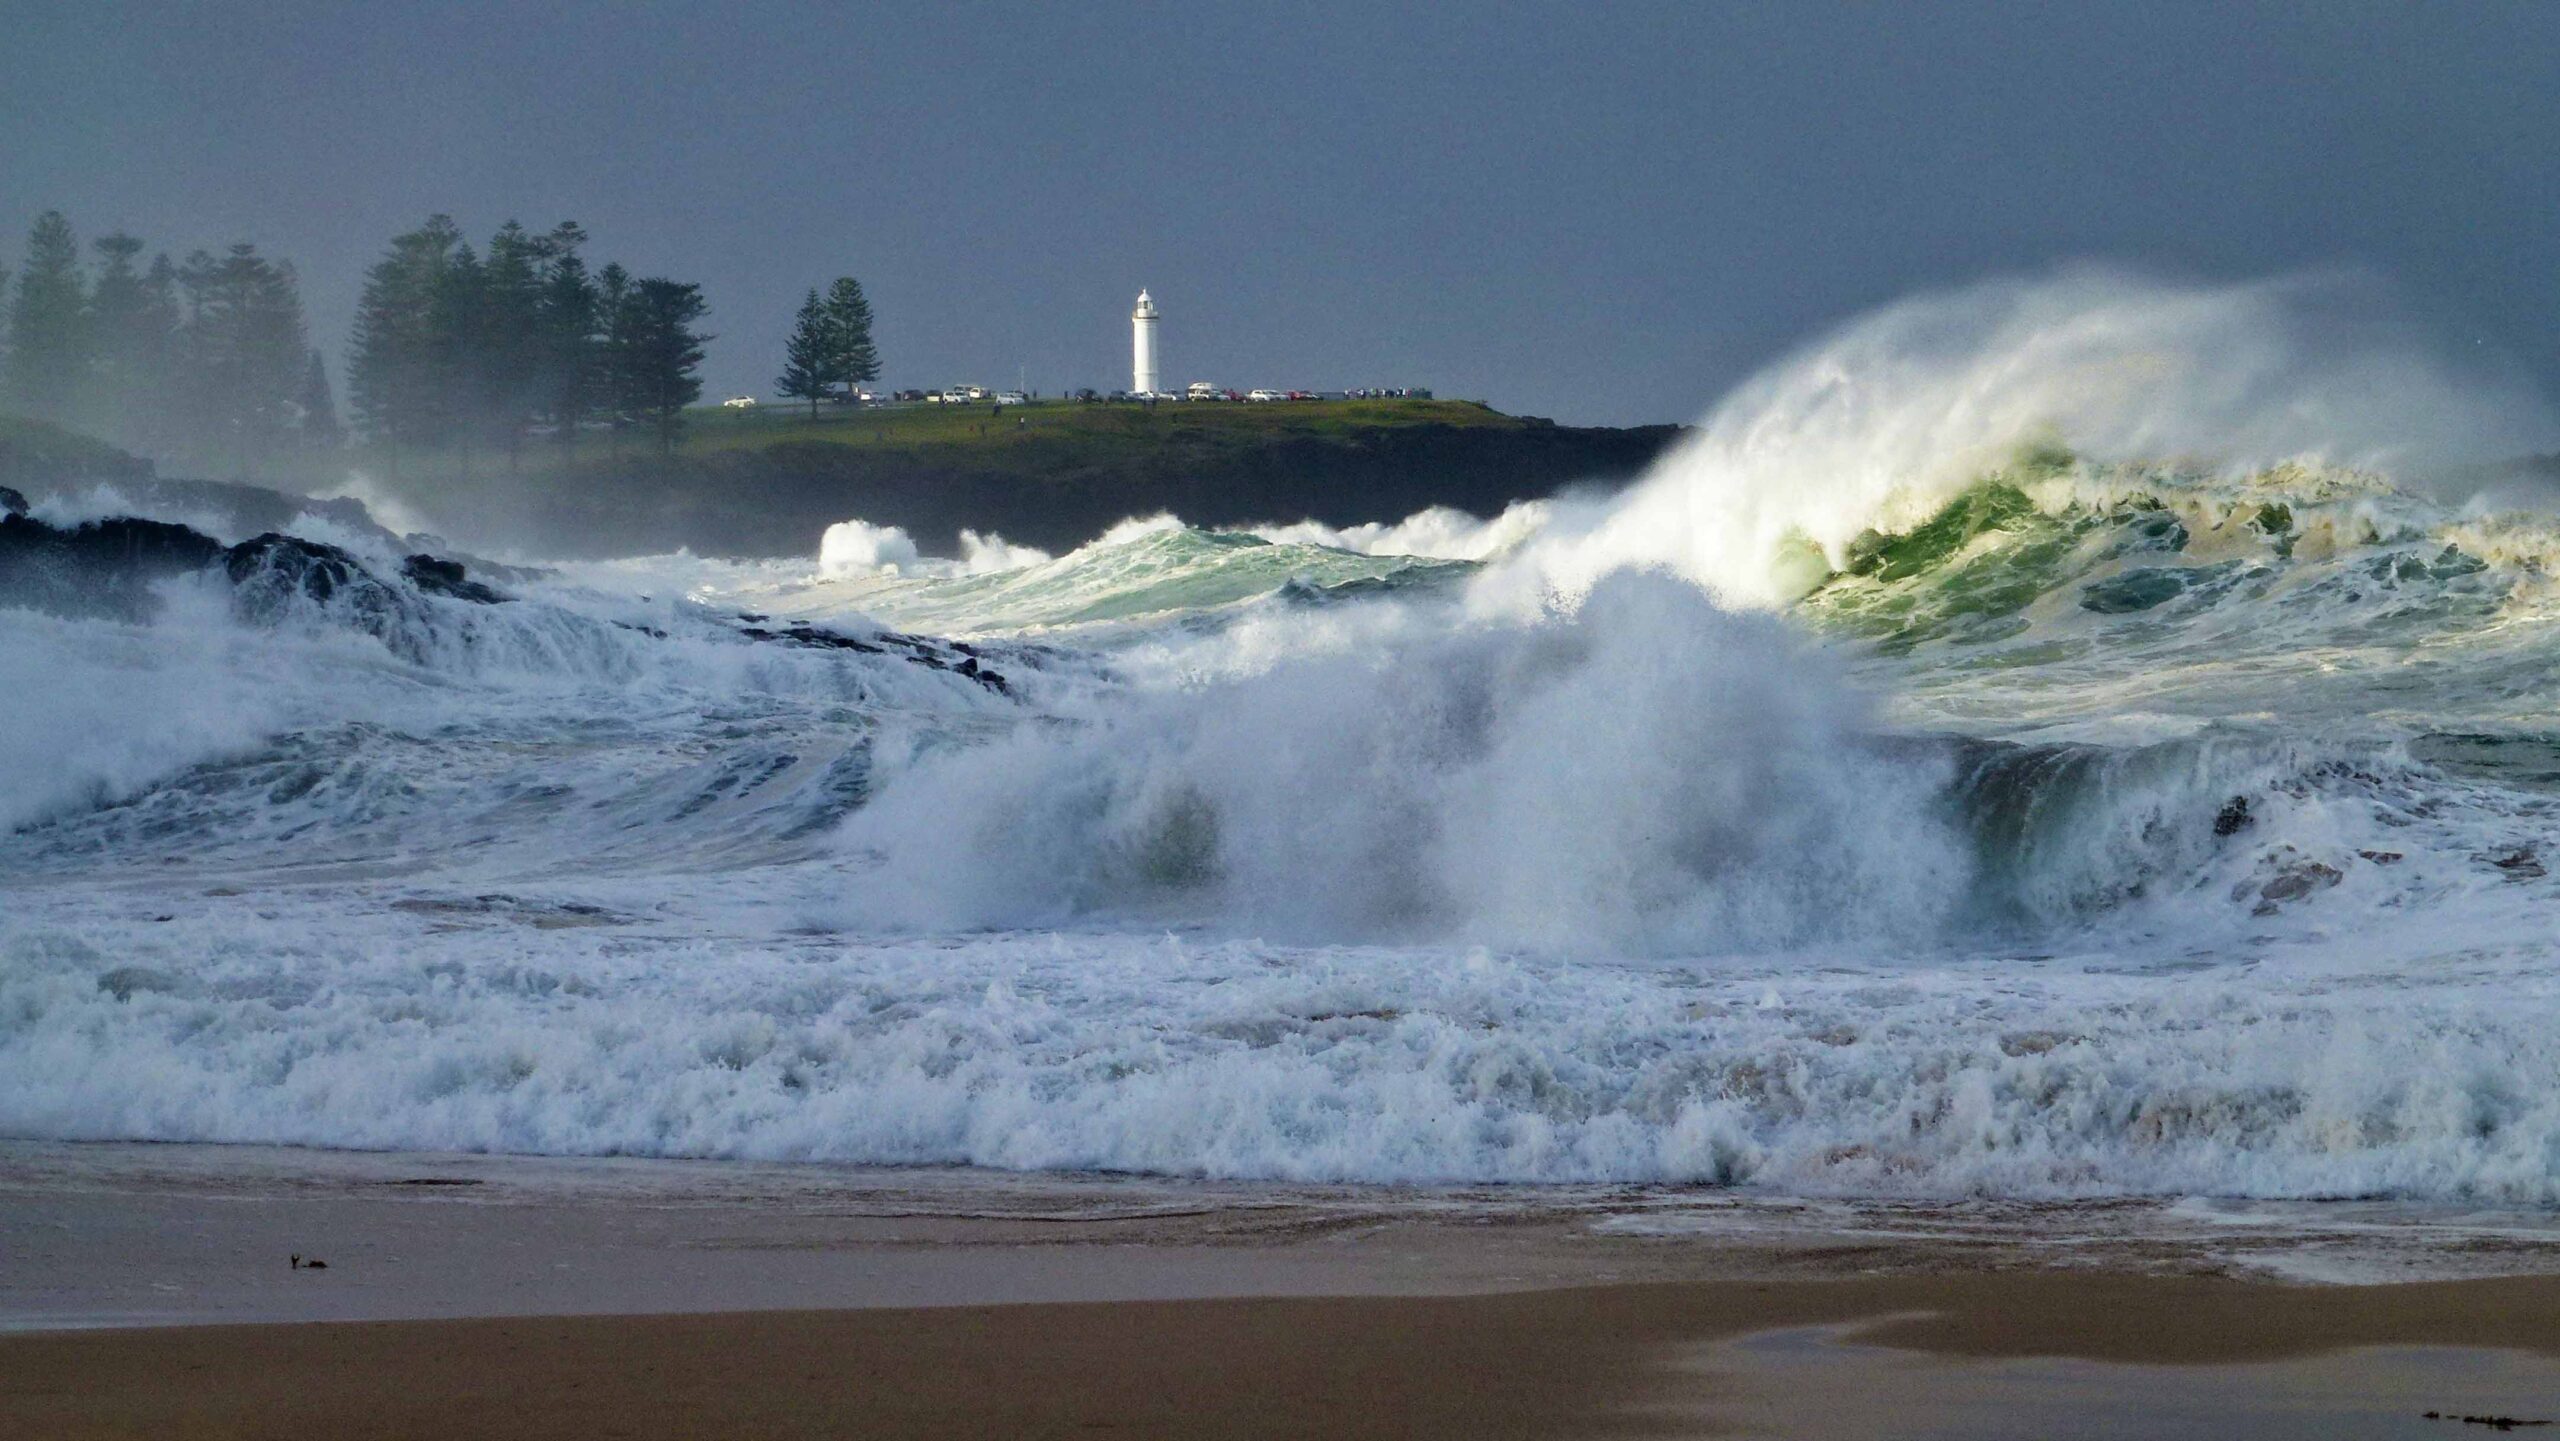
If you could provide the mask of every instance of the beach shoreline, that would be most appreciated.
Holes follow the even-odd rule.
[[[1381,1189],[950,1171],[297,1151],[283,1148],[10,1142],[0,1147],[0,1431],[43,1436],[858,1435],[1465,1436],[2011,1434],[2215,1435],[2238,1417],[2261,1433],[2430,1435],[2445,1414],[2517,1415],[2560,1390],[2560,1243],[2522,1217],[2335,1204],[2326,1212],[2155,1202],[2018,1205],[1831,1202],[1638,1187]],[[2268,1257],[2308,1248],[2325,1269],[2390,1284],[2312,1284]]]

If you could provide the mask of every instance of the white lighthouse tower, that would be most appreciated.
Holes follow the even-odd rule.
[[[1142,395],[1153,394],[1161,389],[1157,355],[1156,332],[1159,314],[1148,293],[1142,289],[1132,314],[1134,355],[1133,392]]]

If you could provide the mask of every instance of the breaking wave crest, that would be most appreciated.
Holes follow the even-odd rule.
[[[1869,739],[1862,707],[1825,662],[1767,619],[1721,613],[1691,586],[1634,575],[1603,584],[1573,610],[1530,623],[1442,631],[1365,653],[1301,657],[1231,685],[1143,697],[1075,730],[1028,730],[987,748],[929,751],[896,772],[847,837],[885,856],[860,911],[933,926],[1048,926],[1090,912],[1168,915],[1311,939],[1455,939],[1550,949],[1724,950],[1931,930],[1961,870],[1951,837],[1931,809],[1935,767]]]

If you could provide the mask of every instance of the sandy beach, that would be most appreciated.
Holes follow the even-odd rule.
[[[2504,1415],[2560,1388],[2560,1286],[2541,1280],[2323,1291],[2236,1282],[2060,1276],[1995,1276],[1727,1285],[1634,1285],[1466,1297],[1304,1298],[163,1329],[17,1335],[0,1341],[0,1419],[25,1436],[647,1437],[1304,1436],[1559,1437],[1725,1435],[2426,1435],[2426,1409]],[[1737,1338],[1927,1311],[1862,1334],[1896,1348],[1807,1357],[1819,1343],[1717,1345]],[[2100,1359],[2108,1366],[2019,1366],[2021,1358]],[[2451,1347],[2529,1349],[2524,1359]]]
[[[1630,1188],[1446,1191],[1224,1186],[1126,1178],[304,1152],[255,1148],[11,1144],[0,1155],[0,1433],[60,1437],[1329,1436],[2422,1436],[2462,1432],[2461,1415],[2543,1420],[2560,1413],[2559,1248],[2515,1219],[2344,1206],[2308,1216],[2116,1203],[2078,1208],[1833,1206]],[[2283,1276],[2270,1255],[2322,1251],[2331,1272],[2451,1278],[2323,1285]]]

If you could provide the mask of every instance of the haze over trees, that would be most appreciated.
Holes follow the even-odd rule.
[[[656,429],[662,455],[670,454],[682,427],[682,411],[701,396],[698,368],[709,336],[691,329],[708,312],[697,285],[655,278],[636,281],[609,329],[616,361],[617,401]]]
[[[444,214],[394,238],[366,275],[347,357],[348,415],[342,416],[324,358],[310,346],[294,267],[244,242],[173,259],[120,232],[95,238],[87,258],[69,219],[48,211],[31,227],[22,264],[0,271],[0,411],[65,425],[180,468],[252,478],[292,457],[303,471],[349,444],[350,420],[395,474],[412,459],[439,475],[467,474],[484,459],[513,472],[537,436],[572,450],[586,433],[650,432],[664,453],[682,430],[682,408],[699,398],[705,305],[697,286],[663,278],[635,279],[619,264],[588,270],[585,231],[570,222],[536,233],[510,220],[477,249]]]
[[[66,216],[48,211],[31,228],[24,260],[7,292],[4,357],[0,357],[0,407],[185,463],[246,474],[288,448],[337,446],[335,419],[313,420],[314,410],[331,411],[325,369],[309,346],[294,270],[243,242],[216,253],[196,250],[179,266],[164,253],[143,264],[144,241],[119,232],[94,241],[95,265],[84,267],[75,231]]]
[[[814,419],[819,401],[843,388],[848,394],[862,383],[878,379],[881,369],[872,334],[872,314],[858,281],[851,277],[839,277],[822,298],[816,289],[810,290],[799,311],[785,350],[785,369],[776,383],[780,395],[808,400]]]
[[[671,447],[683,407],[699,397],[704,336],[690,328],[708,312],[697,286],[660,278],[635,280],[617,263],[590,274],[580,252],[589,237],[572,221],[536,235],[510,220],[477,252],[449,216],[437,215],[394,240],[367,274],[349,351],[350,407],[367,436],[387,449],[395,470],[404,452],[433,451],[456,457],[467,471],[475,454],[503,454],[510,471],[519,463],[525,441],[538,431],[573,449],[586,427],[601,426],[616,434],[639,424],[656,429],[662,449]]]

